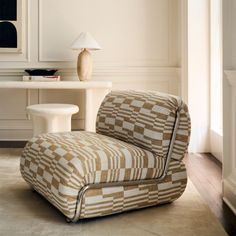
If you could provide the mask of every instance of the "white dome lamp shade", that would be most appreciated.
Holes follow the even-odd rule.
[[[83,81],[89,80],[91,79],[93,63],[91,53],[90,54],[89,50],[98,50],[102,49],[98,43],[96,41],[91,35],[89,32],[82,32],[74,42],[72,43],[71,48],[75,50],[82,49],[82,50],[78,56],[77,67],[77,72],[80,80]]]

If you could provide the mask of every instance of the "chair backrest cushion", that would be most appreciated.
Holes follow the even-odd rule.
[[[99,109],[97,117],[96,128],[96,132],[108,136],[130,143],[148,150],[161,157],[166,157],[168,152],[176,117],[176,112],[180,107],[180,120],[175,143],[174,142],[173,157],[175,159],[181,160],[183,157],[188,145],[190,133],[190,120],[187,107],[178,97],[151,91],[146,92],[136,91],[112,91],[106,96]]]

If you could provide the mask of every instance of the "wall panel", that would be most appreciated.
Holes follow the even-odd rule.
[[[171,37],[171,33],[175,27],[177,14],[173,14],[173,9],[176,3],[172,0],[136,0],[102,0],[98,1],[88,0],[70,0],[70,4],[64,0],[41,0],[39,4],[39,61],[73,61],[76,53],[71,52],[70,45],[74,39],[78,36],[81,31],[90,31],[101,45],[104,50],[94,53],[96,63],[104,65],[138,65],[142,66],[147,65],[169,65],[169,62],[174,60],[169,58],[170,54],[170,48],[174,45],[172,49],[176,49],[176,37]],[[51,15],[51,9],[55,10],[56,14]],[[171,56],[177,56],[172,54]]]
[[[70,50],[70,45],[81,31],[90,31],[104,49],[100,51],[93,52],[94,63],[93,80],[109,80],[113,82],[113,89],[142,89],[155,90],[180,95],[181,78],[180,71],[180,12],[180,0],[101,0],[97,1],[91,0],[24,0],[26,5],[25,12],[25,50],[21,56],[0,54],[0,80],[21,80],[25,68],[58,68],[63,80],[77,80],[75,69],[76,61],[78,52]],[[28,139],[32,134],[32,125],[25,112],[25,106],[29,104],[55,102],[71,103],[80,105],[80,114],[73,116],[72,125],[74,129],[80,129],[84,127],[84,96],[83,92],[55,90],[39,91],[14,90],[10,91],[0,91],[0,140],[17,139]]]

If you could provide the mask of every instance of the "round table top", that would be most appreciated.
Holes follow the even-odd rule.
[[[29,114],[38,115],[65,115],[74,114],[78,112],[79,111],[79,107],[77,105],[69,104],[58,104],[50,103],[48,104],[39,104],[31,105],[27,107],[27,111]]]

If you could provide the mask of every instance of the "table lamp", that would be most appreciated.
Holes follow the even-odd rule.
[[[92,56],[89,50],[100,50],[101,48],[94,38],[92,37],[90,33],[86,32],[82,32],[74,42],[72,43],[71,48],[76,50],[81,49],[82,49],[79,55],[78,56],[77,67],[77,71],[79,78],[81,81],[85,81],[91,79],[92,69],[93,64],[92,57]]]

